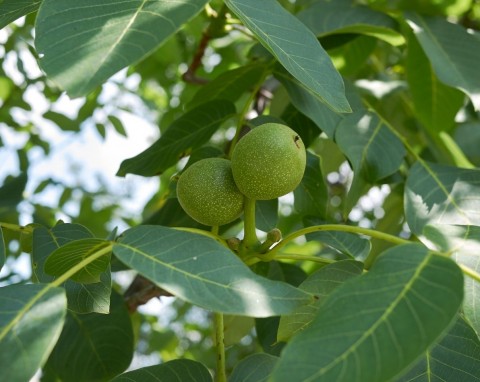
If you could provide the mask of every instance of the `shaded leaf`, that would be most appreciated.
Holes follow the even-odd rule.
[[[309,215],[325,219],[327,215],[328,201],[329,198],[328,191],[321,169],[321,158],[307,151],[307,162],[305,172],[300,184],[294,191],[294,206],[296,211],[303,216]]]
[[[299,134],[301,138],[304,143],[305,147],[309,147],[321,133],[321,131],[317,125],[309,118],[298,110],[291,104],[288,104],[281,116],[281,123],[291,127]]]
[[[297,333],[306,328],[315,317],[321,305],[325,299],[331,292],[345,281],[354,277],[361,275],[363,270],[363,264],[359,262],[351,260],[343,260],[332,264],[328,264],[310,275],[298,288],[316,296],[316,300],[310,304],[298,308],[292,313],[281,317],[277,337],[278,341],[287,341]]]
[[[460,316],[454,325],[443,338],[440,342],[433,347],[405,374],[400,378],[394,380],[397,382],[405,382],[412,381],[419,382],[442,381],[470,381],[468,382],[480,381],[480,342],[474,331],[462,317]]]
[[[308,117],[328,136],[332,138],[336,127],[342,118],[342,116],[331,110],[315,96],[313,92],[283,70],[278,70],[278,67],[274,73],[275,77],[280,81],[287,91],[293,105],[301,112]]]
[[[61,130],[68,131],[76,131],[76,132],[80,131],[80,124],[76,121],[69,118],[66,115],[50,110],[43,114],[43,118],[47,119],[55,123]]]
[[[234,368],[228,382],[266,382],[272,371],[278,359],[278,357],[262,353],[257,353],[249,356],[240,361]]]
[[[122,121],[117,117],[113,115],[109,115],[108,118],[114,128],[118,134],[123,135],[121,136],[127,137],[127,134],[123,125]]]
[[[264,352],[270,355],[279,357],[286,343],[282,341],[277,341],[277,335],[280,322],[280,316],[273,316],[275,317],[259,318],[255,318],[255,331],[257,336],[257,340]]]
[[[472,170],[437,164],[423,161],[419,161],[411,168],[407,179],[405,193],[405,212],[407,221],[411,231],[417,235],[422,235],[424,226],[428,224],[433,225],[445,224],[450,225],[480,225],[480,216],[478,212],[480,208],[480,171],[476,169]]]
[[[226,347],[239,343],[242,338],[249,334],[254,326],[255,322],[254,318],[250,317],[243,316],[229,315],[224,315],[224,342]]]
[[[445,253],[451,253],[453,258],[458,263],[466,266],[476,272],[480,272],[480,227],[476,226],[434,225],[428,225],[424,227],[424,236],[430,246],[434,246],[435,249]],[[480,335],[480,283],[465,274],[465,294],[463,304],[463,313],[476,332]]]
[[[36,281],[45,283],[53,281],[54,277],[44,272],[44,264],[49,255],[60,247],[72,241],[86,239],[91,239],[93,236],[89,230],[83,226],[78,224],[58,224],[49,230],[43,227],[36,228],[33,233],[32,265],[34,277]],[[67,293],[68,308],[73,311],[79,313],[88,313],[92,312],[105,313],[109,313],[111,288],[111,280],[110,269],[100,275],[100,282],[89,284],[81,284],[68,279],[64,285]]]
[[[331,34],[348,33],[362,34],[383,40],[393,45],[400,45],[406,41],[401,34],[396,30],[398,27],[397,23],[394,19],[383,13],[372,9],[367,6],[356,4],[350,1],[337,1],[318,1],[313,3],[298,13],[297,17],[312,30],[314,34],[320,37]]]
[[[2,269],[5,263],[6,257],[6,252],[5,243],[1,226],[0,227],[0,270]]]
[[[23,194],[27,181],[27,175],[24,173],[16,177],[12,177],[10,176],[6,178],[0,188],[0,217],[2,217],[2,220],[9,221],[6,217],[8,217],[16,208],[17,204],[23,200]]]
[[[434,70],[439,79],[446,84],[461,90],[470,97],[477,110],[480,110],[480,77],[475,63],[480,62],[480,41],[470,34],[466,29],[459,25],[451,23],[443,18],[424,17],[414,13],[407,13],[407,21],[429,59]]]
[[[370,241],[355,234],[346,232],[336,231],[321,231],[310,233],[306,236],[307,240],[311,240],[318,241],[335,249],[341,253],[352,258],[362,260],[369,254],[371,247]],[[304,221],[306,227],[309,226],[325,224],[325,222],[320,219],[311,217],[306,217]]]
[[[43,284],[34,285],[11,285],[0,288],[0,349],[0,368],[2,372],[2,379],[8,381],[28,381],[44,363],[59,337],[64,322],[66,311],[66,303],[65,292],[62,288],[58,288]]]
[[[416,114],[424,126],[432,135],[436,135],[441,131],[446,131],[453,127],[455,121],[455,117],[458,111],[463,104],[464,96],[459,90],[446,85],[439,81],[430,62],[415,37],[411,36],[408,41],[408,52],[406,64],[407,78]]]
[[[44,269],[46,273],[57,277],[63,274],[87,258],[107,247],[111,245],[109,241],[102,240],[102,239],[89,238],[72,241],[58,248],[49,255],[45,262]],[[74,281],[87,284],[99,282],[101,274],[107,270],[110,262],[110,256],[105,255],[93,261],[70,278]]]
[[[217,78],[203,86],[196,92],[193,98],[188,104],[189,109],[197,106],[207,101],[214,99],[224,99],[235,103],[243,93],[253,90],[258,82],[265,76],[267,69],[266,65],[254,64],[242,66],[220,74]]]
[[[255,218],[256,228],[261,230],[267,232],[276,227],[278,219],[278,199],[274,199],[270,200],[260,200],[256,201]]]
[[[192,109],[184,114],[172,123],[161,137],[154,144],[144,151],[136,156],[123,161],[117,173],[118,176],[123,176],[128,173],[132,173],[145,176],[152,176],[160,174],[171,166],[175,165],[180,158],[189,154],[192,149],[200,147],[207,142],[220,125],[235,114],[235,107],[231,102],[224,100],[213,100],[202,104]]]
[[[113,292],[111,309],[108,315],[93,313],[79,315],[69,312],[61,335],[47,362],[46,369],[63,380],[74,382],[86,382],[107,380],[124,371],[129,365],[133,356],[134,348],[133,332],[130,317],[122,297]]]
[[[114,246],[113,252],[121,261],[169,292],[185,300],[210,310],[234,314],[262,317],[285,313],[310,300],[310,296],[285,283],[268,280],[255,274],[234,254],[223,245],[210,238],[200,235],[159,226],[139,226],[128,230]]]
[[[12,22],[21,17],[37,10],[43,0],[4,0],[0,2],[0,29],[4,28],[7,25]]]
[[[170,382],[213,382],[212,378],[207,368],[199,362],[186,359],[177,359],[157,365],[146,367],[131,371],[118,376],[111,381],[114,382],[157,382],[161,381]]]
[[[292,339],[285,348],[273,374],[274,381],[303,381],[308,379],[318,381],[357,381],[382,382],[390,379],[406,368],[427,350],[430,345],[435,342],[456,316],[463,297],[463,276],[457,265],[450,259],[433,254],[420,244],[407,244],[388,250],[378,258],[368,273],[347,282],[334,290],[325,300],[317,316],[306,329]]]
[[[345,96],[343,80],[334,67],[328,55],[324,50],[312,32],[301,22],[297,18],[280,6],[276,0],[264,0],[260,2],[253,0],[224,0],[227,5],[255,35],[264,47],[268,49],[289,72],[310,90],[331,109],[337,112],[351,112],[350,106]]]
[[[403,161],[406,151],[401,141],[390,129],[384,121],[380,119],[378,115],[372,112],[357,112],[345,118],[340,122],[335,131],[335,140],[342,151],[348,158],[352,166],[356,176],[360,176],[368,182],[373,183],[394,173],[399,168]]]
[[[375,38],[366,36],[360,36],[355,38],[339,47],[329,49],[327,46],[326,48],[335,66],[343,76],[352,76],[365,67],[367,59],[374,51],[377,45],[377,41]]]
[[[456,142],[461,149],[471,162],[480,168],[480,150],[477,148],[480,147],[480,122],[473,121],[471,122],[463,123],[458,125],[455,131],[454,137]]]
[[[206,0],[196,0],[168,2],[162,1],[129,0],[120,2],[114,1],[104,1],[99,4],[97,0],[85,0],[80,3],[73,0],[66,0],[59,2],[55,0],[44,0],[37,15],[35,45],[40,57],[40,65],[54,83],[66,90],[70,97],[85,96],[121,69],[139,61],[149,54],[180,28],[186,22],[198,13],[206,3]]]
[[[177,198],[168,198],[158,211],[155,212],[144,220],[144,224],[159,225],[175,227],[184,227],[201,228],[208,229],[207,227],[199,223],[190,217],[183,209],[180,205]]]

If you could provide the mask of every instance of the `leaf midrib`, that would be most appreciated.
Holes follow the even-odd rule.
[[[430,251],[425,257],[425,258],[419,265],[409,281],[401,291],[395,300],[389,305],[385,311],[361,337],[341,355],[307,379],[304,381],[315,381],[316,378],[324,374],[341,362],[351,355],[350,354],[355,352],[360,345],[368,338],[373,335],[375,330],[385,321],[388,321],[388,317],[410,290],[412,285],[419,277],[421,273],[433,255]]]

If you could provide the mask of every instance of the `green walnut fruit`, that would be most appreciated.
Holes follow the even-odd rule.
[[[265,200],[274,199],[293,191],[299,184],[304,174],[306,163],[306,153],[304,144],[298,134],[287,126],[275,123],[267,123],[255,128],[241,139],[235,147],[232,156],[232,168],[234,179],[241,192],[249,198],[257,200]]]
[[[231,164],[229,160],[218,158],[207,158],[194,163],[183,172],[179,178],[177,185],[177,196],[180,204],[187,214],[197,221],[205,225],[212,226],[217,226],[226,224],[238,218],[243,211],[244,195],[241,194],[234,181],[231,168]]]

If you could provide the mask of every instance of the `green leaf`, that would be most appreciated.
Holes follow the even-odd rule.
[[[16,208],[17,204],[23,200],[23,193],[28,179],[26,174],[22,174],[14,178],[10,176],[4,180],[2,185],[0,188],[0,216],[3,221],[10,221],[9,216],[16,212]]]
[[[340,122],[335,131],[335,140],[342,151],[348,158],[352,166],[356,176],[360,176],[368,182],[373,183],[392,174],[397,171],[402,163],[406,152],[402,142],[379,116],[373,112],[357,112],[345,118]]]
[[[134,339],[132,325],[129,314],[124,303],[122,296],[112,293],[112,307],[109,315],[95,313],[85,314],[78,314],[69,312],[62,332],[58,341],[49,358],[45,368],[63,381],[79,382],[102,381],[107,380],[124,371],[129,365],[133,356],[134,348]]]
[[[474,226],[434,225],[428,225],[423,228],[424,236],[430,246],[439,251],[452,254],[452,258],[458,263],[466,266],[476,272],[480,272],[480,227]],[[463,313],[477,333],[480,335],[480,283],[465,274],[465,294],[463,304]]]
[[[4,28],[7,25],[12,22],[21,17],[37,10],[43,0],[2,0],[0,3],[0,29]]]
[[[398,26],[396,21],[387,15],[363,5],[355,4],[351,1],[336,1],[321,1],[315,2],[298,13],[297,17],[319,37],[332,34],[345,33],[363,34],[383,40],[392,45],[396,46],[404,44],[405,40],[401,34],[396,30]]]
[[[252,91],[257,83],[264,78],[268,68],[262,64],[254,63],[254,64],[242,66],[223,73],[213,80],[200,88],[195,94],[193,98],[188,104],[188,109],[195,107],[207,101],[214,99],[223,99],[232,102],[236,102],[242,94],[248,91]]]
[[[307,240],[318,241],[335,249],[347,256],[353,259],[364,260],[370,252],[371,246],[370,241],[355,234],[346,232],[328,231],[321,231],[310,233],[306,236]],[[307,227],[317,225],[325,224],[325,221],[314,217],[308,217],[304,219],[304,226]]]
[[[478,213],[480,206],[480,170],[460,169],[460,168],[431,163],[423,161],[419,161],[411,168],[407,179],[405,193],[405,212],[408,225],[414,234],[421,236],[425,225],[437,225],[441,224],[454,225],[480,225],[480,217]]]
[[[68,93],[71,98],[87,95],[111,76],[123,68],[142,60],[200,11],[207,2],[206,0],[184,0],[173,2],[137,0],[129,0],[121,2],[111,1],[84,0],[80,3],[73,0],[44,0],[37,15],[35,45],[40,57],[40,65],[51,80]]]
[[[49,285],[37,284],[35,285],[11,285],[0,288],[0,349],[0,368],[2,372],[2,379],[6,381],[28,381],[44,363],[60,335],[66,312],[66,304],[65,291],[61,288],[56,288]]]
[[[180,158],[189,154],[192,149],[200,147],[207,142],[220,125],[235,114],[235,107],[231,102],[224,100],[213,100],[202,104],[192,109],[173,122],[159,139],[150,147],[136,156],[123,161],[117,174],[119,176],[123,176],[128,173],[132,173],[145,176],[152,176],[160,174],[171,166],[175,165]]]
[[[300,215],[304,216],[308,215],[318,217],[325,219],[327,215],[328,201],[328,190],[321,169],[321,158],[307,151],[307,162],[304,175],[300,184],[294,191],[294,205],[295,209]]]
[[[255,323],[255,319],[251,317],[240,316],[234,315],[224,315],[224,343],[226,347],[238,344],[242,338],[250,334]]]
[[[297,109],[290,103],[289,103],[282,113],[281,118],[281,123],[285,124],[292,127],[300,136],[305,145],[305,147],[309,147],[321,133],[321,131],[317,125],[309,118]]]
[[[69,118],[66,115],[52,111],[50,110],[43,114],[43,118],[47,119],[55,123],[61,130],[68,131],[73,131],[77,132],[80,131],[80,124],[76,121]]]
[[[5,263],[6,257],[6,252],[5,243],[1,226],[0,227],[0,270],[2,269]]]
[[[125,137],[127,137],[127,134],[123,125],[122,121],[117,117],[113,115],[109,115],[108,118],[114,128],[117,132],[119,134]]]
[[[457,24],[452,24],[443,18],[423,17],[415,13],[407,13],[407,21],[429,59],[434,70],[439,79],[446,84],[458,89],[467,94],[471,99],[476,109],[480,111],[480,77],[475,63],[480,62],[480,41],[472,35],[464,28]]]
[[[114,382],[157,382],[161,381],[170,382],[213,382],[212,378],[207,368],[199,362],[186,359],[177,359],[157,365],[146,367],[131,371],[118,376],[111,381]]]
[[[308,117],[328,136],[332,138],[336,127],[343,117],[331,110],[315,96],[311,90],[284,71],[282,70],[275,70],[274,75],[280,81],[287,91],[293,105],[301,112]]]
[[[223,245],[205,236],[159,226],[138,226],[125,232],[113,249],[115,255],[124,263],[152,281],[160,287],[185,300],[213,311],[258,317],[287,313],[299,305],[307,303],[310,299],[309,295],[285,283],[266,279],[255,274],[235,255]]]
[[[325,300],[317,316],[305,330],[293,338],[285,348],[273,374],[273,379],[278,382],[311,380],[329,382],[338,380],[380,382],[389,380],[406,368],[429,348],[456,317],[463,295],[463,276],[457,265],[448,258],[435,255],[419,244],[406,244],[389,250],[379,257],[368,273],[345,283],[333,291]]]
[[[455,131],[454,137],[456,142],[461,149],[472,163],[479,167],[480,167],[480,150],[478,150],[480,143],[480,122],[476,121],[463,123],[458,125]]]
[[[260,200],[256,201],[255,217],[256,227],[258,229],[267,232],[271,230],[276,227],[278,220],[278,199],[273,199],[271,200]]]
[[[102,239],[89,238],[72,241],[58,248],[49,255],[45,262],[44,269],[46,273],[57,277],[65,273],[76,265],[97,252],[111,245],[109,241],[102,240]],[[90,263],[83,269],[71,276],[72,280],[77,282],[86,284],[99,282],[101,274],[107,270],[110,262],[110,256],[105,255]]]
[[[49,230],[44,227],[36,228],[33,233],[32,266],[35,280],[45,283],[53,281],[54,277],[49,275],[44,272],[44,264],[49,255],[60,247],[72,241],[86,239],[91,239],[93,236],[91,232],[83,226],[78,224],[59,224]],[[100,277],[100,282],[92,284],[81,284],[68,279],[64,285],[67,292],[68,309],[78,313],[88,313],[92,312],[105,313],[109,313],[111,288],[111,278],[110,271],[108,268]]]
[[[279,357],[285,345],[285,342],[278,342],[277,337],[278,329],[280,321],[280,316],[273,316],[275,317],[259,318],[255,318],[255,330],[258,344],[260,345],[264,352],[270,355]]]
[[[411,36],[408,40],[408,52],[406,64],[407,76],[410,91],[417,116],[428,131],[433,135],[437,135],[441,131],[448,131],[455,125],[455,117],[458,111],[463,104],[464,98],[463,93],[456,89],[446,85],[439,81],[433,69],[431,64],[415,37]]]
[[[438,344],[431,349],[405,374],[400,378],[395,380],[395,382],[405,382],[412,381],[419,382],[442,381],[480,381],[480,342],[475,332],[461,316],[460,316],[454,325]]]
[[[277,337],[278,341],[287,341],[296,334],[307,327],[317,314],[320,306],[328,295],[345,281],[362,274],[363,268],[363,264],[359,262],[351,260],[343,260],[323,267],[310,275],[298,288],[316,296],[316,300],[310,304],[298,308],[292,313],[281,317]]]
[[[263,353],[257,353],[249,356],[240,361],[234,368],[228,382],[266,382],[279,358],[277,357]]]
[[[374,51],[377,45],[377,41],[375,38],[367,36],[359,36],[338,47],[332,48],[329,49],[327,45],[326,48],[335,66],[343,76],[353,76],[358,72],[364,68],[369,57]]]
[[[268,49],[289,72],[310,90],[331,109],[337,112],[342,113],[351,111],[348,101],[345,96],[343,80],[334,67],[328,55],[324,50],[312,32],[301,22],[297,18],[280,6],[276,0],[264,0],[260,2],[253,0],[225,0],[226,4],[255,35],[264,47]]]

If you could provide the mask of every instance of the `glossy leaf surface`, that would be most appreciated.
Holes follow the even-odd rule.
[[[61,288],[57,288],[42,284],[34,285],[11,285],[0,288],[0,349],[0,367],[2,371],[2,379],[9,381],[28,381],[44,363],[59,337],[66,316],[66,304],[65,291]]]
[[[116,256],[124,263],[169,292],[185,300],[210,310],[233,314],[261,317],[276,315],[288,312],[310,300],[311,296],[285,283],[266,279],[255,274],[228,249],[211,238],[200,235],[159,226],[138,226],[127,231],[113,249]]]
[[[305,25],[279,5],[276,0],[264,0],[260,2],[253,0],[224,0],[228,6],[255,35],[258,39],[278,60],[288,71],[334,111],[342,113],[351,111],[349,104],[345,96],[343,80],[334,67],[329,57],[319,43],[314,35]],[[271,23],[273,18],[276,23]]]
[[[345,283],[330,294],[322,305],[319,313],[309,326],[286,346],[272,376],[275,381],[303,381],[308,379],[317,381],[354,380],[377,382],[388,380],[406,368],[422,354],[435,342],[456,316],[463,297],[463,278],[460,269],[449,259],[434,255],[421,245],[409,244],[395,247],[381,255],[367,274]]]

